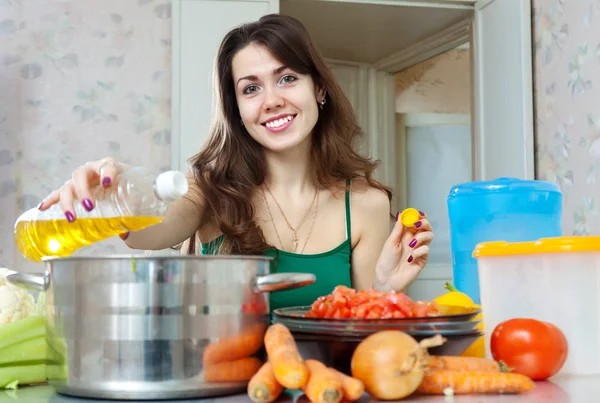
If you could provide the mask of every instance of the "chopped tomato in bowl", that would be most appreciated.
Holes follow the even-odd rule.
[[[307,318],[364,319],[392,319],[427,317],[439,316],[440,312],[435,302],[414,301],[404,293],[398,292],[380,292],[373,290],[362,290],[358,291],[344,286],[337,286],[331,294],[320,297],[311,305],[311,309],[303,316]]]

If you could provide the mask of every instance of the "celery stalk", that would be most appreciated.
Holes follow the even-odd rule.
[[[4,388],[7,386],[12,386],[16,380],[20,384],[29,384],[46,382],[46,364],[36,364],[34,365],[26,365],[16,366],[0,367],[0,388]]]
[[[46,321],[44,316],[32,316],[6,324],[0,326],[0,350],[7,346],[40,336],[45,336],[46,330]]]
[[[15,363],[24,363],[32,361],[46,361],[48,357],[47,350],[47,344],[45,336],[38,336],[38,337],[10,345],[0,350],[0,365],[3,365]]]

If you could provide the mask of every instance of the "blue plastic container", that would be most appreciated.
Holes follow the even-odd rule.
[[[451,189],[447,199],[449,218],[453,274],[453,282],[456,288],[470,296],[476,304],[480,304],[479,280],[476,259],[471,256],[477,244],[481,242],[498,241],[517,242],[532,241],[547,237],[562,236],[562,193],[556,184],[544,181],[515,179],[511,178],[500,178],[492,181],[471,182],[455,186]]]

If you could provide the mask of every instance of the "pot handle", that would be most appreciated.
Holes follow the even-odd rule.
[[[4,268],[0,268],[4,271],[6,279],[11,283],[22,288],[29,289],[29,290],[42,292],[46,291],[49,286],[50,281],[47,274],[33,274],[23,273]]]
[[[302,273],[276,273],[258,277],[255,283],[255,292],[273,292],[293,289],[312,284],[316,281],[316,277],[314,274]]]

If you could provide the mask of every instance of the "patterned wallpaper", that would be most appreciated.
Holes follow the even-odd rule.
[[[470,114],[470,86],[470,52],[468,48],[457,48],[438,55],[416,65],[410,67],[400,72],[395,75],[396,87],[396,113],[453,113]]]
[[[534,60],[536,108],[535,125],[537,140],[537,177],[556,182],[564,192],[564,234],[584,235],[589,234],[600,235],[600,218],[597,213],[600,200],[600,0],[534,0],[534,24],[535,56]]]
[[[171,6],[169,0],[12,0],[0,2],[0,264],[28,271],[39,271],[43,267],[25,261],[14,246],[13,227],[16,218],[25,210],[36,206],[48,192],[70,178],[71,171],[85,161],[111,156],[134,164],[160,168],[170,166],[170,76]],[[128,251],[119,240],[112,240],[86,249],[83,253]]]

